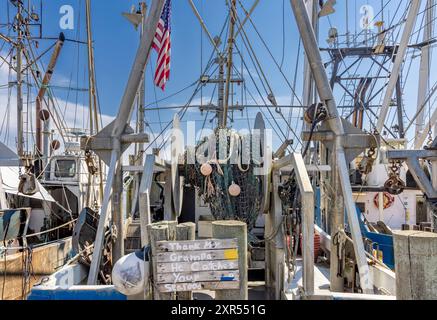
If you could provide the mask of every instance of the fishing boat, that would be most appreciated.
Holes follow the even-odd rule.
[[[256,0],[249,3],[233,0],[212,4],[191,0],[183,4],[168,0],[150,0],[122,14],[141,36],[115,120],[104,125],[91,117],[92,129],[72,131],[76,144],[65,144],[65,154],[50,158],[51,163],[60,160],[61,176],[56,175],[56,165],[50,164],[51,171],[40,183],[59,205],[70,208],[58,198],[67,189],[79,199],[73,216],[74,226],[68,261],[64,260],[61,268],[30,289],[29,300],[190,300],[194,299],[359,300],[437,299],[434,272],[429,272],[436,261],[436,174],[437,142],[435,129],[437,80],[432,72],[435,37],[435,0],[369,1],[347,0],[343,2],[306,0],[274,1],[282,36],[282,47],[265,34],[271,32],[256,13],[271,4]],[[148,95],[147,65],[155,66],[154,87],[167,88],[171,46],[173,55],[178,53],[169,40],[180,34],[172,28],[172,18],[187,9],[200,29],[200,62],[200,74],[180,90]],[[89,105],[96,118],[98,106],[95,96],[90,0],[86,1],[90,82]],[[220,24],[212,26],[206,18],[211,9],[221,13]],[[83,159],[85,180],[74,180],[75,168],[82,167],[76,159]],[[26,208],[4,216],[26,218]],[[22,228],[16,227],[12,239],[24,238]],[[294,60],[284,53],[291,42]],[[174,96],[186,97],[186,103],[174,103]],[[72,179],[78,188],[74,192],[69,185]],[[352,20],[352,11],[361,18]],[[153,119],[159,131],[152,130]],[[205,45],[209,55],[204,59]],[[179,69],[173,65],[172,74]]]
[[[88,42],[79,43],[66,38],[62,32],[58,37],[48,37],[43,34],[43,9],[42,2],[36,3],[32,1],[7,1],[2,4],[2,12],[8,12],[1,18],[7,20],[2,24],[1,47],[2,61],[1,65],[2,81],[7,81],[6,85],[2,86],[2,111],[4,115],[1,135],[3,140],[0,144],[0,188],[1,208],[0,212],[1,238],[0,254],[1,290],[1,299],[12,300],[25,299],[33,285],[60,269],[74,256],[72,242],[73,229],[80,213],[84,207],[99,207],[99,185],[103,176],[97,172],[99,167],[91,153],[80,150],[79,137],[89,131],[84,125],[81,129],[72,129],[71,124],[65,120],[57,93],[65,91],[85,91],[71,86],[57,86],[53,84],[52,77],[56,78],[56,65],[65,62],[62,55],[66,41],[87,49]],[[99,116],[90,112],[93,122],[90,130],[99,121]],[[10,132],[12,120],[16,125],[16,132]]]

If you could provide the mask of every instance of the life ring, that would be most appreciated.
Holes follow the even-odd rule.
[[[389,208],[393,205],[395,201],[395,197],[389,193],[387,192],[383,192],[383,208],[384,210]],[[379,194],[376,194],[374,198],[374,204],[376,208],[379,208]]]

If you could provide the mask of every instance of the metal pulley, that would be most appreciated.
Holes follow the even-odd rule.
[[[86,152],[85,156],[85,160],[89,173],[93,176],[97,174],[98,172],[98,168],[95,162],[95,160],[91,153],[90,152]]]
[[[358,167],[359,171],[363,174],[369,174],[372,170],[376,159],[375,156],[376,152],[375,148],[370,148],[366,156],[364,156],[360,163]]]
[[[400,163],[393,161],[390,169],[391,171],[389,178],[384,185],[385,190],[389,193],[393,195],[397,195],[402,194],[406,187],[406,183],[399,178],[400,167]]]
[[[311,105],[305,110],[304,117],[305,122],[309,124],[313,124],[317,119],[317,122],[324,120],[327,116],[327,111],[323,103],[319,102],[320,103],[315,103]]]
[[[404,191],[406,186],[405,183],[396,176],[391,176],[386,182],[384,185],[384,189],[389,193],[392,195],[400,195]]]
[[[18,191],[23,194],[29,196],[36,194],[39,190],[39,189],[35,175],[29,172],[25,172],[27,173],[22,174],[19,178],[20,181],[18,187]]]

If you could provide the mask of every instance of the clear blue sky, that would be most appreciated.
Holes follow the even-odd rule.
[[[93,35],[95,43],[95,51],[97,78],[101,109],[104,114],[114,116],[117,112],[138,44],[139,35],[120,13],[129,11],[133,4],[137,5],[139,1],[125,0],[93,0],[92,5]],[[147,82],[146,99],[148,104],[180,90],[199,78],[201,67],[201,55],[205,66],[212,49],[205,35],[203,38],[203,50],[201,50],[201,33],[200,26],[186,0],[173,0],[172,37],[172,66],[171,79],[164,93],[153,86],[151,79],[156,56],[152,54],[151,63],[147,68]],[[299,37],[292,13],[289,0],[261,0],[252,18],[262,36],[277,61],[284,59],[283,71],[289,82],[293,83],[298,49]],[[65,46],[53,80],[54,84],[68,85],[70,80],[73,87],[87,88],[86,69],[86,48],[69,42]],[[85,40],[85,0],[52,0],[44,2],[43,19],[44,23],[43,36],[56,36],[59,32],[60,7],[65,4],[72,5],[75,10],[75,30],[63,31],[69,39]],[[289,104],[292,100],[292,93],[253,28],[248,24],[246,30],[270,84],[280,104]],[[225,20],[226,8],[224,0],[194,0],[212,35],[218,35]],[[338,27],[340,35],[346,31],[346,1],[339,0],[336,6],[337,12],[328,18],[321,18],[320,37],[321,46],[327,46],[326,41],[328,30],[331,26]],[[360,6],[367,4],[373,5],[377,14],[381,7],[381,0],[349,0],[349,24],[351,32],[360,31]],[[70,102],[66,107],[70,109],[75,108],[75,104],[87,105],[87,93],[80,92],[57,90],[56,94],[62,99]],[[160,126],[158,122],[165,123],[170,120],[174,111],[151,111],[147,113],[147,119],[154,130],[159,132]],[[407,3],[406,0],[399,1],[383,0],[386,5],[385,16],[386,21],[396,16],[398,21]],[[151,107],[157,107],[185,104],[193,91],[194,87],[174,97]],[[249,110],[248,114],[236,114],[235,127],[242,126],[247,123],[247,116],[252,124],[257,110]],[[405,93],[406,107],[414,113],[416,98],[413,89]],[[302,90],[302,62],[303,56],[301,51],[297,77],[296,91],[300,97]],[[237,43],[248,63],[250,72],[255,72],[243,44],[240,38]],[[249,89],[259,102],[260,97],[250,79],[246,78]],[[189,112],[185,119],[194,120],[204,119],[199,112]],[[204,101],[209,101],[212,89],[205,89],[203,93]],[[5,21],[5,5],[0,5],[0,19]],[[417,80],[416,72],[411,72],[409,79],[414,84]],[[40,47],[45,49],[51,42],[42,41]],[[297,127],[298,113],[291,127]],[[243,2],[249,9],[253,0]],[[240,94],[235,94],[235,101],[241,102]],[[283,122],[280,126],[285,133],[288,129]],[[285,31],[285,46],[283,51],[283,26]],[[236,65],[239,69],[242,63],[237,59]],[[200,95],[196,95],[195,101],[200,101]],[[288,111],[284,109],[284,114],[288,119]],[[254,75],[256,81],[259,81],[258,75]],[[249,96],[248,104],[253,104]],[[299,104],[296,99],[293,104]],[[211,126],[207,120],[206,126]]]

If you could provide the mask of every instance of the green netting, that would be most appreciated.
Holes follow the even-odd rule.
[[[212,215],[218,220],[239,220],[247,223],[249,232],[254,227],[261,210],[261,204],[263,196],[262,189],[261,177],[255,175],[255,169],[261,165],[253,162],[252,149],[252,143],[250,143],[250,150],[246,150],[251,154],[244,163],[241,163],[241,156],[237,163],[233,163],[229,160],[223,163],[216,161],[218,155],[209,155],[207,151],[205,154],[211,161],[207,162],[213,167],[213,171],[210,177],[203,176],[200,170],[202,163],[190,164],[185,165],[185,175],[188,183],[192,186],[197,188],[201,197],[210,207]],[[227,148],[227,156],[232,152],[238,152],[242,154],[243,143],[241,143],[241,138],[233,131],[229,129],[220,129],[226,130]],[[232,197],[227,190],[232,183],[239,185],[241,189],[240,195],[236,197]],[[219,129],[216,132],[216,150],[219,150]],[[201,145],[208,142],[203,141],[196,147],[196,152]],[[233,148],[231,151],[231,136],[234,139]],[[248,136],[251,142],[253,136]],[[236,139],[240,143],[235,143]]]

